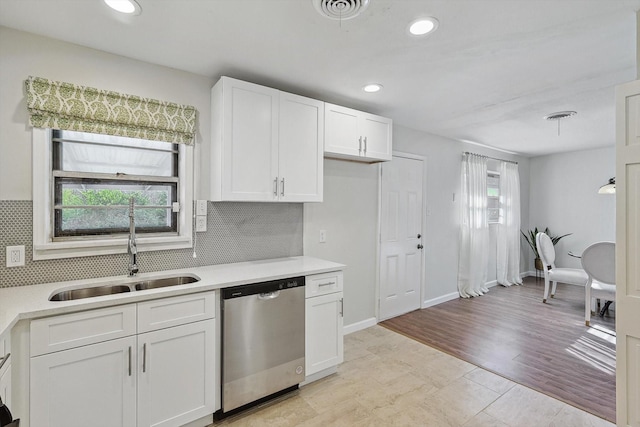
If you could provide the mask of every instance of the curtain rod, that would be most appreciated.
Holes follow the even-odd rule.
[[[509,160],[502,159],[484,155],[481,155],[479,154],[466,151],[462,153],[465,154],[469,154],[487,158],[499,161],[516,164],[517,166],[518,162]]]

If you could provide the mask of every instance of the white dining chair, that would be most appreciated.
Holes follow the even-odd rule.
[[[595,307],[594,302],[596,298],[606,301],[615,301],[615,295],[616,291],[615,282],[615,243],[611,242],[597,242],[586,248],[582,255],[582,265],[588,276],[588,281],[585,290],[585,322],[586,326],[590,326],[590,318]]]
[[[553,243],[547,234],[541,232],[536,235],[536,245],[543,267],[543,271],[545,282],[545,286],[543,298],[543,303],[546,303],[549,293],[550,282],[552,282],[551,297],[554,298],[558,282],[585,286],[588,280],[588,275],[584,270],[571,268],[559,268],[555,266],[555,251]]]

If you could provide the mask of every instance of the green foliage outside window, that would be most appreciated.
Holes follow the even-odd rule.
[[[168,216],[169,208],[141,208],[141,206],[171,206],[168,202],[169,192],[165,189],[158,189],[127,191],[119,189],[98,189],[66,188],[62,191],[62,205],[66,208],[62,208],[62,230],[98,229],[129,228],[129,199],[133,196],[135,206],[134,210],[136,227],[167,227],[170,223]],[[73,206],[95,206],[95,208],[73,208]],[[112,208],[116,206],[121,206],[121,208]]]

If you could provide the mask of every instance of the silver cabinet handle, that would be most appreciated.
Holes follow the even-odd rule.
[[[343,301],[344,301],[342,297],[340,300],[341,307],[340,309],[340,313],[341,317],[344,317],[344,305]]]
[[[284,196],[285,194],[285,180],[283,177],[281,180],[281,196]]]
[[[366,156],[367,150],[367,138],[365,135],[364,140],[364,152]]]
[[[143,373],[146,372],[146,343],[144,343],[143,346]]]
[[[131,346],[129,346],[128,351],[128,376],[130,376],[132,375],[131,358],[131,350],[132,350]]]
[[[321,287],[325,286],[334,285],[337,283],[333,281],[329,281],[331,282],[321,283],[319,283],[318,286]]]
[[[273,195],[277,197],[278,191],[278,178],[277,176],[274,180],[274,186]]]
[[[10,357],[10,353],[7,353],[4,357],[0,359],[0,369],[2,368],[9,358]]]
[[[359,154],[362,150],[362,136],[360,136],[359,139]]]

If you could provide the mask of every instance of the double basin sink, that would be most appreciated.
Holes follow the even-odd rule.
[[[175,276],[153,279],[146,279],[125,283],[121,283],[102,285],[98,285],[82,288],[58,291],[49,298],[49,301],[68,301],[123,293],[153,289],[193,283],[199,281],[198,277],[188,276]]]

